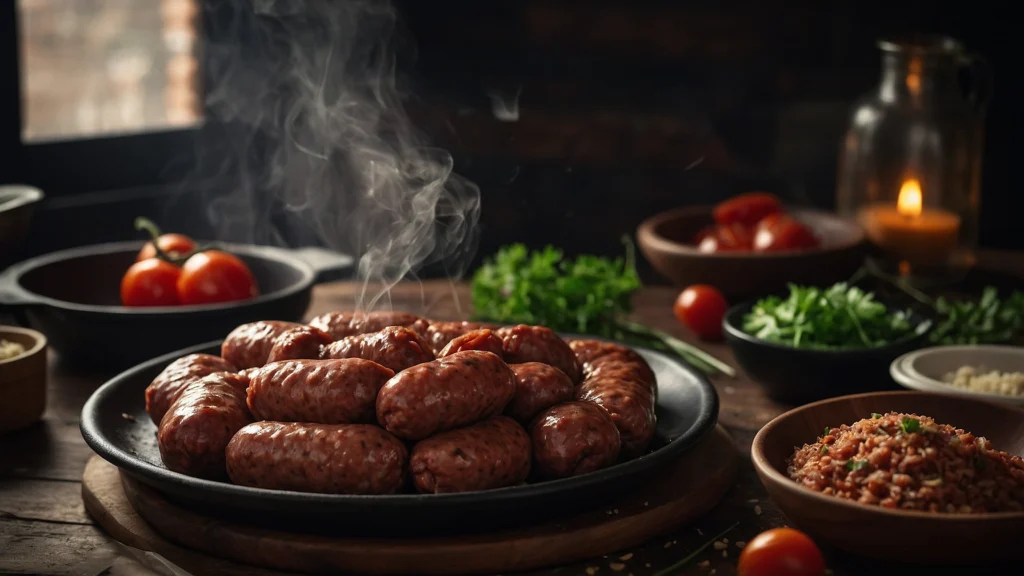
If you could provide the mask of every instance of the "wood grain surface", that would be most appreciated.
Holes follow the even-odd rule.
[[[500,573],[571,564],[639,545],[692,521],[714,507],[731,485],[736,473],[736,453],[726,432],[720,427],[641,489],[625,494],[599,509],[541,524],[503,532],[439,538],[389,539],[334,538],[305,534],[293,534],[225,522],[180,507],[166,500],[160,493],[128,477],[122,477],[113,466],[95,456],[88,462],[83,479],[83,493],[89,513],[112,535],[134,547],[157,552],[195,574],[222,574],[226,568],[221,562],[194,562],[194,549],[219,557],[264,567],[310,573],[403,574],[465,574]],[[184,548],[166,546],[165,538]],[[154,539],[154,531],[164,537]]]
[[[136,559],[146,560],[141,552],[121,546],[85,517],[80,498],[82,472],[91,454],[78,430],[81,407],[92,392],[113,374],[81,372],[64,364],[54,353],[49,356],[47,409],[41,422],[0,439],[0,573],[53,575],[150,574]],[[786,524],[787,520],[768,497],[748,460],[752,436],[764,424],[790,407],[769,400],[758,385],[741,375],[736,379],[714,379],[721,401],[719,422],[730,432],[741,459],[736,481],[719,505],[695,522],[620,555],[632,554],[630,562],[619,561],[619,556],[597,557],[576,567],[544,572],[561,575],[576,573],[654,575],[707,542],[710,537],[736,522],[738,526],[728,534],[730,544],[726,550],[707,549],[677,574],[732,576],[739,550],[734,543],[747,541],[762,530]],[[443,281],[400,285],[391,292],[391,304],[396,308],[426,313],[440,319],[468,316],[468,287]],[[634,296],[635,320],[693,342],[693,337],[678,325],[670,310],[677,290],[666,287],[645,287]],[[905,574],[914,567],[885,565],[825,547],[826,559],[834,576]],[[309,315],[352,306],[361,286],[346,282],[316,286]],[[1024,253],[987,251],[979,254],[979,267],[1024,278]],[[732,356],[723,344],[700,345],[726,362],[732,363]]]

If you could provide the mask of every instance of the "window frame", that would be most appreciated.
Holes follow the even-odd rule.
[[[166,185],[181,181],[193,173],[196,167],[196,149],[201,141],[219,140],[222,131],[210,122],[201,120],[199,125],[177,129],[163,129],[120,135],[109,135],[26,143],[22,137],[22,120],[23,116],[18,2],[14,0],[0,3],[0,155],[0,183],[17,182],[38,186],[50,197],[82,193]],[[206,3],[200,2],[200,38],[205,38]],[[199,59],[201,85],[208,85],[206,64]],[[202,117],[209,117],[204,104]]]

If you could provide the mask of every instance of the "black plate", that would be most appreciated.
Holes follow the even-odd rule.
[[[269,524],[294,530],[310,530],[389,534],[432,534],[486,529],[536,521],[549,515],[600,505],[602,501],[629,489],[690,448],[716,425],[719,402],[714,388],[700,373],[672,357],[652,350],[636,348],[656,373],[659,385],[657,438],[652,452],[631,461],[593,473],[565,479],[471,493],[432,495],[407,494],[382,496],[316,494],[251,488],[191,477],[165,469],[158,452],[155,427],[144,409],[144,389],[168,363],[186,354],[200,352],[219,353],[219,342],[211,342],[159,357],[124,372],[101,386],[88,400],[82,411],[81,429],[86,442],[99,455],[142,482],[155,488],[182,504],[209,513],[252,523]]]
[[[350,272],[352,257],[315,248],[289,249],[249,245],[225,245],[225,249],[241,258],[250,268],[261,291],[259,297],[231,303],[172,307],[131,308],[120,305],[120,278],[134,261],[143,242],[121,242],[63,250],[15,264],[0,274],[0,302],[23,324],[44,333],[62,361],[82,365],[121,370],[159,355],[221,337],[240,324],[256,320],[299,321],[307,310],[313,285],[318,282],[335,280]]]

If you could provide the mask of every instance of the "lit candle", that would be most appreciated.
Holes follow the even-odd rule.
[[[859,220],[872,242],[895,258],[907,262],[912,266],[931,266],[945,264],[957,245],[960,222],[960,217],[949,211],[936,208],[924,208],[922,188],[917,179],[907,179],[902,184],[895,207],[889,204],[867,206],[859,212]]]

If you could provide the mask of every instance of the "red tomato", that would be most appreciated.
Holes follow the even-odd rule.
[[[778,198],[771,194],[763,192],[751,192],[734,197],[719,204],[713,210],[714,220],[721,225],[726,225],[737,223],[747,226],[753,226],[765,216],[782,211],[781,203]]]
[[[813,541],[802,532],[788,528],[778,528],[763,532],[748,543],[741,552],[737,568],[737,576],[824,576],[826,568],[822,553]]]
[[[766,252],[796,250],[803,250],[817,247],[820,243],[809,227],[788,216],[779,214],[767,217],[759,223],[753,241],[753,250],[759,252]]]
[[[726,300],[718,290],[708,285],[694,285],[683,290],[677,298],[673,307],[673,311],[678,320],[703,340],[716,340],[722,338],[722,320],[728,306]]]
[[[149,306],[172,306],[180,303],[177,289],[177,285],[181,271],[178,267],[166,261],[155,258],[151,258],[134,263],[127,271],[122,278],[120,292],[123,305],[132,307]]]
[[[726,226],[718,226],[714,229],[714,233],[704,236],[698,245],[698,251],[710,253],[719,252],[746,251],[753,250],[753,232],[748,228],[738,223]]]
[[[699,246],[706,238],[712,237],[717,234],[717,226],[707,226],[699,231],[695,236],[692,243]]]
[[[247,299],[258,295],[258,290],[251,272],[244,262],[235,256],[221,251],[207,250],[194,255],[186,261],[182,267],[182,272],[177,284],[178,293],[182,303],[188,305],[215,303]]]
[[[172,257],[182,256],[190,252],[195,249],[195,242],[185,235],[171,233],[160,235],[157,241],[160,249]],[[147,259],[156,257],[157,253],[152,242],[147,242],[137,256],[137,261],[141,261]]]

